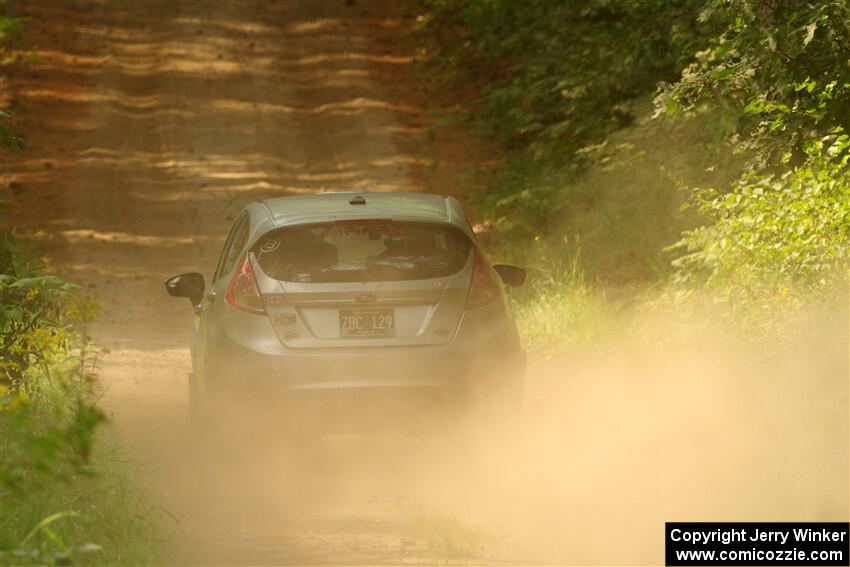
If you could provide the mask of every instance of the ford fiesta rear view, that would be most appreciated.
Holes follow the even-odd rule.
[[[196,312],[191,344],[193,370],[189,387],[192,411],[202,411],[211,404],[250,397],[281,413],[369,407],[370,412],[390,411],[395,400],[429,403],[437,400],[461,405],[479,400],[497,400],[508,408],[521,402],[525,361],[506,297],[505,286],[521,286],[526,275],[522,269],[504,265],[491,266],[484,257],[458,202],[453,198],[421,193],[324,193],[319,195],[286,197],[253,202],[240,213],[230,231],[209,283],[198,273],[186,273],[167,279],[166,289],[173,296],[189,298]]]

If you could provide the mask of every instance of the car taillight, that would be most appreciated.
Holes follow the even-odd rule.
[[[262,301],[256,282],[253,270],[249,256],[247,254],[241,261],[237,270],[229,283],[226,293],[226,299],[228,303],[237,308],[244,311],[257,314],[263,314],[264,312]]]
[[[475,257],[475,265],[469,294],[466,307],[467,309],[477,307],[486,304],[498,296],[498,288],[493,278],[492,271],[487,265],[483,256],[479,250],[476,250]]]

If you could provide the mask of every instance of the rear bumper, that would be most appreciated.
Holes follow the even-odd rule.
[[[345,390],[399,391],[420,390],[424,393],[441,391],[472,394],[522,382],[525,366],[525,356],[522,350],[469,352],[445,347],[395,347],[344,351],[338,348],[332,351],[288,352],[278,355],[259,353],[232,342],[217,345],[216,361],[207,376],[207,390],[225,390],[230,394],[272,396],[288,394],[297,395],[312,392],[313,396]]]
[[[208,343],[209,365],[202,371],[205,396],[227,402],[247,401],[246,408],[270,408],[272,413],[283,416],[321,416],[357,414],[402,423],[422,409],[436,409],[443,415],[465,408],[479,400],[502,399],[517,408],[521,407],[525,365],[525,358],[513,324],[499,305],[466,311],[451,342],[438,345],[307,348],[287,348],[276,336],[267,317],[244,315],[237,325],[221,326]]]
[[[286,431],[335,433],[346,432],[394,432],[428,430],[469,414],[473,410],[488,408],[513,414],[522,407],[525,356],[521,351],[484,363],[478,356],[437,350],[401,349],[391,352],[381,348],[381,352],[317,354],[297,354],[272,358],[254,353],[239,353],[244,366],[239,373],[227,363],[211,376],[207,388],[207,395],[214,407],[240,412],[252,419],[274,418]]]

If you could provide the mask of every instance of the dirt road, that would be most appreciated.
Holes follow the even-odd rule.
[[[11,201],[15,223],[29,236],[40,230],[58,270],[100,297],[106,310],[91,332],[103,351],[100,369],[107,390],[105,401],[121,438],[173,535],[168,561],[193,564],[430,563],[456,560],[478,562],[659,563],[663,521],[675,519],[847,519],[847,376],[836,376],[832,347],[802,348],[798,365],[729,351],[720,337],[674,351],[611,348],[568,362],[535,358],[528,382],[525,443],[483,445],[472,451],[384,439],[331,439],[304,464],[281,461],[264,445],[246,444],[247,451],[201,460],[192,449],[187,410],[188,337],[192,315],[188,303],[166,297],[162,281],[183,270],[210,273],[234,214],[251,199],[329,189],[416,190],[416,154],[405,153],[424,138],[414,126],[421,111],[397,94],[410,54],[387,39],[400,31],[399,3],[337,0],[293,2],[190,0],[159,2],[72,0],[21,4],[31,18],[28,35],[42,59],[18,70],[13,97],[30,150],[0,167],[0,186],[14,180],[24,189]],[[613,518],[620,536],[610,539]]]

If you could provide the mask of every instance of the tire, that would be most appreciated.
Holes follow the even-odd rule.
[[[229,415],[232,408],[220,392],[210,391],[206,376],[194,372],[189,374],[189,415],[191,432],[195,443],[200,447],[213,451],[222,449],[229,445],[239,445],[237,440],[241,432],[228,427],[233,421]]]

